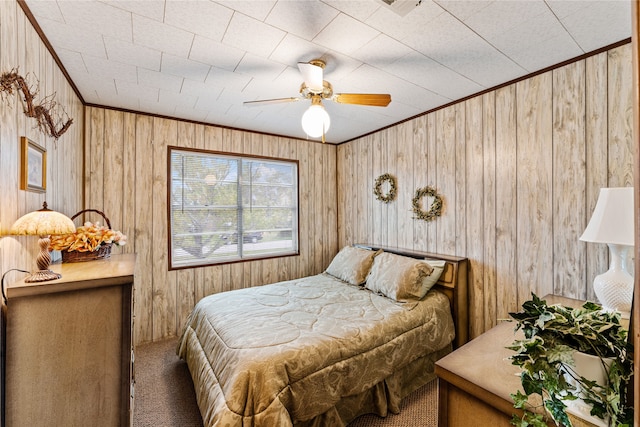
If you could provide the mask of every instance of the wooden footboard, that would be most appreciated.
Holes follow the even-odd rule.
[[[454,349],[463,345],[468,341],[469,337],[468,298],[468,258],[417,251],[407,249],[383,247],[375,245],[365,244],[355,244],[354,246],[376,250],[381,249],[387,252],[420,259],[427,259],[442,260],[446,261],[446,266],[440,278],[437,283],[436,288],[441,291],[449,298],[456,331],[456,336],[454,342]]]

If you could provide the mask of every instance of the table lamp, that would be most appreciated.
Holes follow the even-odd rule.
[[[588,225],[580,238],[581,241],[607,244],[610,250],[610,267],[608,271],[595,277],[593,286],[595,293],[604,309],[619,311],[623,318],[629,318],[633,299],[634,279],[624,268],[623,263],[627,256],[628,251],[634,247],[634,190],[632,186],[623,188],[601,188],[598,200]]]
[[[60,213],[47,208],[47,203],[44,201],[42,209],[27,214],[19,218],[11,227],[10,234],[15,235],[36,235],[40,236],[39,243],[40,251],[36,259],[38,270],[23,280],[26,282],[42,282],[61,278],[61,275],[50,270],[51,257],[49,253],[50,235],[55,234],[66,234],[75,232],[75,226],[72,220],[66,216]]]

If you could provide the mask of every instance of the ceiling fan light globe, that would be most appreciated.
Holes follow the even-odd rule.
[[[305,112],[302,117],[302,121],[301,121],[303,129],[309,137],[320,137],[328,132],[330,125],[330,117],[322,105],[311,105]]]

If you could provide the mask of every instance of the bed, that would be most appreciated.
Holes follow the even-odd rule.
[[[341,249],[324,273],[304,278],[210,295],[198,302],[188,318],[177,348],[178,355],[187,362],[194,384],[197,400],[205,426],[344,426],[360,415],[371,412],[385,417],[389,412],[398,413],[401,399],[434,378],[434,362],[467,340],[466,291],[467,259],[378,247],[370,245],[353,245]]]

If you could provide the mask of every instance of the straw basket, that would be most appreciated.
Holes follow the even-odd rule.
[[[110,243],[100,245],[96,251],[90,252],[67,251],[69,250],[61,251],[62,255],[62,262],[64,263],[89,261],[96,260],[105,259],[110,257],[112,244]],[[106,226],[111,229],[110,221],[103,212],[93,209],[86,209],[77,213],[70,218],[73,220],[85,212],[94,212],[102,216],[105,221]]]

